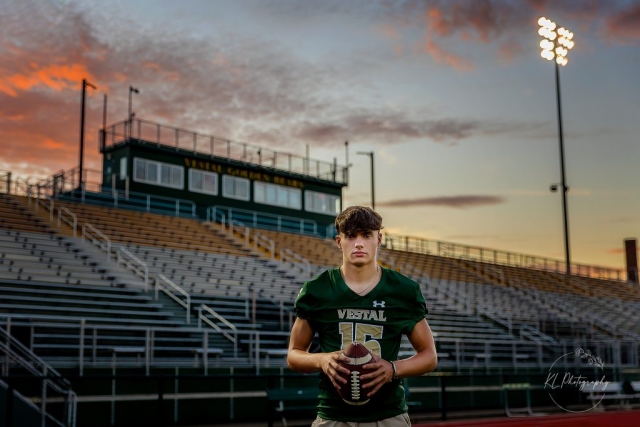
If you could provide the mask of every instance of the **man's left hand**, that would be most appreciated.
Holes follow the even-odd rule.
[[[370,397],[374,395],[383,385],[392,381],[393,379],[393,368],[391,363],[374,355],[374,361],[363,366],[363,368],[370,371],[360,377],[363,383],[363,389],[367,390],[367,396]]]

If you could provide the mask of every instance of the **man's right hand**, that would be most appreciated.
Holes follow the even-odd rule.
[[[321,363],[322,370],[329,378],[336,389],[336,390],[340,389],[340,384],[346,384],[350,372],[344,367],[339,364],[339,360],[347,363],[351,360],[347,357],[342,355],[342,351],[340,350],[330,353],[325,353]]]

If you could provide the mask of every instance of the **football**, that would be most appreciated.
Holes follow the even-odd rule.
[[[350,358],[350,363],[339,361],[340,365],[344,367],[350,371],[347,384],[340,384],[338,391],[341,398],[347,403],[351,405],[361,405],[366,404],[369,400],[362,388],[362,383],[359,376],[365,373],[363,366],[373,360],[373,354],[362,344],[358,342],[354,342],[343,350],[343,355]]]

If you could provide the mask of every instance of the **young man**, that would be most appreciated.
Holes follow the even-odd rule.
[[[382,217],[370,208],[353,205],[336,217],[335,225],[338,233],[335,240],[343,255],[342,267],[329,270],[304,284],[296,300],[294,308],[297,318],[292,328],[287,359],[288,366],[295,371],[307,373],[320,372],[318,415],[313,427],[352,427],[357,426],[398,427],[411,426],[400,378],[418,376],[431,371],[438,365],[433,337],[425,317],[427,311],[425,301],[418,284],[393,270],[378,266],[377,251],[381,243]],[[368,403],[356,406],[348,404],[341,399],[337,391],[338,384],[347,382],[338,372],[348,375],[349,371],[339,365],[338,360],[349,361],[340,352],[354,341],[362,342],[374,355],[374,361],[364,366],[369,371],[360,377],[370,399]],[[397,361],[402,335],[406,335],[416,352],[411,358]],[[309,353],[309,349],[316,332],[319,336],[321,353]]]

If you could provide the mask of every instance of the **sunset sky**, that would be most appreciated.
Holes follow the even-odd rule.
[[[574,32],[575,46],[560,73],[564,125],[572,260],[580,263],[624,268],[623,239],[640,237],[640,1],[488,1],[408,1],[142,0],[0,0],[0,171],[10,171],[17,176],[43,176],[78,166],[78,153],[81,79],[86,78],[98,88],[87,93],[86,168],[101,169],[96,133],[102,121],[103,95],[108,94],[108,123],[126,119],[129,84],[140,90],[132,102],[136,117],[300,155],[310,146],[311,158],[345,164],[344,140],[350,142],[351,182],[345,193],[345,204],[370,204],[369,157],[354,154],[358,151],[375,151],[376,208],[384,216],[387,233],[486,247],[564,260],[561,195],[548,191],[551,184],[560,182],[560,170],[554,66],[540,56],[537,18],[544,15]]]

